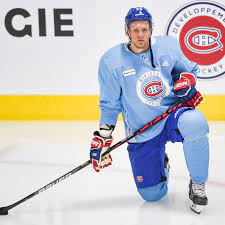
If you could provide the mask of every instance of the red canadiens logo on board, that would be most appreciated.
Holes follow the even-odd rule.
[[[143,177],[141,176],[137,176],[136,178],[137,182],[142,182],[143,181]]]
[[[224,27],[225,23],[225,7],[218,3],[208,1],[206,2],[196,1],[198,2],[193,2],[186,5],[177,10],[169,21],[166,30],[166,34],[175,37],[179,41],[181,49],[186,57],[190,60],[197,63],[199,65],[197,77],[203,79],[210,79],[220,77],[225,74],[225,47],[225,31]]]
[[[191,30],[186,34],[185,39],[185,43],[189,50],[202,54],[212,53],[222,48],[223,46],[221,42],[220,41],[221,37],[221,33],[220,30],[206,27],[198,27]]]

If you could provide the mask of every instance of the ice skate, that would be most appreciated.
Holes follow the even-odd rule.
[[[191,201],[191,205],[190,206],[191,210],[198,214],[200,214],[203,208],[208,204],[208,200],[206,195],[205,192],[205,183],[192,183],[192,181],[190,181],[189,186],[189,197]]]

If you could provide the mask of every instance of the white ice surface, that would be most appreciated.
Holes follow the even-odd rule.
[[[118,225],[181,225],[220,225],[225,224],[225,122],[210,122],[210,160],[209,181],[207,185],[208,205],[201,215],[194,214],[189,208],[188,189],[189,176],[186,167],[181,144],[167,144],[167,151],[169,155],[171,167],[168,195],[159,202],[149,203],[144,202],[137,193],[132,174],[125,144],[112,153],[113,165],[100,173],[95,173],[90,166],[82,170],[51,188],[10,210],[8,216],[0,216],[0,225]],[[98,126],[98,122],[0,122],[0,207],[8,205],[17,201],[78,166],[88,160],[90,140],[93,132]],[[115,143],[124,137],[123,125],[119,122],[114,135]]]

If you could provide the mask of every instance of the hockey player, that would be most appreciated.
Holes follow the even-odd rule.
[[[184,56],[176,39],[168,36],[164,36],[152,37],[152,16],[145,8],[139,7],[130,9],[125,18],[125,31],[130,42],[120,44],[107,51],[101,58],[99,65],[100,103],[101,114],[99,131],[94,132],[94,136],[91,145],[90,156],[94,169],[98,172],[105,167],[111,165],[112,159],[109,153],[101,158],[102,153],[112,144],[112,133],[116,125],[118,114],[122,113],[126,134],[129,135],[137,130],[151,120],[160,115],[173,105],[180,101],[187,105],[180,108],[169,116],[149,129],[132,139],[128,144],[128,150],[134,178],[138,191],[142,198],[147,201],[157,201],[167,194],[168,172],[168,159],[165,153],[165,145],[167,141],[176,142],[182,142],[186,163],[190,174],[189,197],[192,203],[191,207],[195,212],[200,213],[203,206],[207,205],[208,200],[205,191],[205,186],[208,176],[209,146],[208,139],[208,125],[204,116],[200,111],[195,109],[202,99],[201,95],[196,89],[196,75],[197,67],[196,63],[190,61]]]

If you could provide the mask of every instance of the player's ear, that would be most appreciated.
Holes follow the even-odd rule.
[[[126,25],[124,26],[125,34],[128,38],[129,36],[128,27]]]
[[[151,24],[150,27],[150,36],[152,36],[153,30],[153,24]]]
[[[151,25],[150,27],[150,33],[149,37],[153,36],[152,35],[152,30],[153,32]]]
[[[131,40],[130,35],[128,29],[126,29],[125,32],[126,36],[130,39],[128,40]]]

